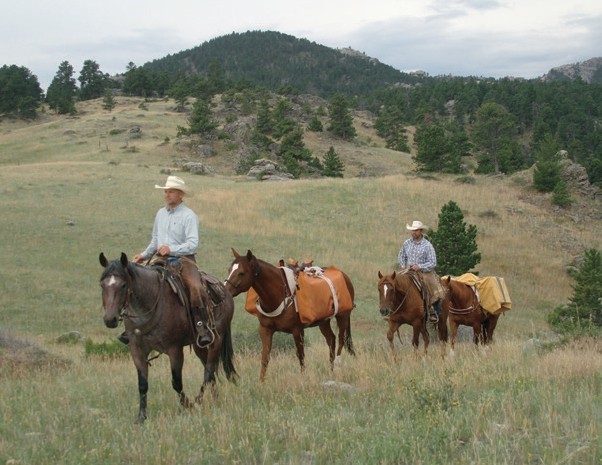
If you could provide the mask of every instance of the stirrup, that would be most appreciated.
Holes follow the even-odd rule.
[[[435,313],[429,315],[429,321],[432,323],[438,323],[439,321],[439,316]]]
[[[200,348],[205,348],[211,345],[212,345],[215,340],[215,335],[213,331],[207,326],[206,326],[201,322],[203,321],[199,321],[196,325],[201,327],[205,326],[205,328],[208,332],[209,333],[202,336],[201,335],[197,333],[196,341],[196,345]],[[201,340],[208,336],[210,340],[204,342]]]

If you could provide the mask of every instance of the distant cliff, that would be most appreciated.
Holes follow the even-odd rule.
[[[597,57],[578,63],[559,66],[551,69],[542,79],[547,81],[570,80],[574,80],[580,78],[585,82],[590,83],[602,83],[602,57]]]

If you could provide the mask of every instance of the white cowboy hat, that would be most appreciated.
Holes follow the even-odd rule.
[[[155,188],[160,189],[174,189],[179,190],[185,193],[189,193],[189,190],[186,185],[184,180],[179,177],[175,176],[168,176],[168,177],[164,186],[155,185]]]
[[[426,229],[426,227],[421,221],[415,220],[412,223],[412,225],[407,225],[406,223],[406,229],[409,230],[413,231],[418,230],[422,230]]]

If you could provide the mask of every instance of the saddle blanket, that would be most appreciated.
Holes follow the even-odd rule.
[[[314,268],[309,269],[310,273],[300,272],[298,278],[298,289],[295,294],[296,306],[302,324],[310,324],[333,316],[339,313],[351,311],[354,305],[342,272],[334,266],[322,270],[316,272]],[[251,287],[247,293],[245,305],[245,310],[251,314],[258,315],[257,305],[258,295]]]
[[[467,273],[451,279],[455,280],[476,288],[480,302],[481,307],[488,312],[494,314],[498,314],[511,309],[512,303],[504,278],[500,277],[485,277],[481,278],[471,273]]]

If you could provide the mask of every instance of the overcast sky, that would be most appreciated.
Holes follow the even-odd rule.
[[[194,47],[219,36],[252,30],[277,31],[333,48],[351,47],[402,71],[423,70],[433,77],[438,75],[536,78],[558,65],[575,63],[602,56],[602,0],[326,0],[90,0],[0,0],[0,64],[24,66],[37,76],[41,86],[46,89],[62,61],[67,60],[73,67],[77,78],[85,60],[94,60],[105,74],[124,73],[130,60],[137,65]]]

